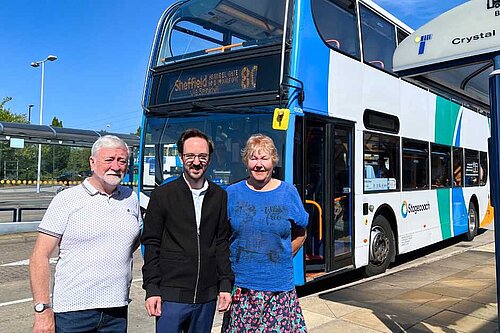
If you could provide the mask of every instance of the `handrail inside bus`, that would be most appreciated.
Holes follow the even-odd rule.
[[[369,61],[369,63],[379,68],[384,69],[385,67],[384,62],[380,60],[371,60],[373,61]]]
[[[307,204],[311,204],[317,208],[319,212],[319,229],[318,227],[319,233],[319,240],[322,240],[322,209],[320,205],[316,202],[312,200],[305,200],[306,205]]]
[[[334,44],[334,46],[338,49],[340,49],[340,42],[336,39],[326,39],[328,40],[324,40],[329,44]]]
[[[238,47],[243,45],[243,43],[241,42],[233,44],[225,45],[218,47],[207,49],[206,48],[205,53],[209,53],[217,51],[225,52],[226,49],[230,49],[229,50],[234,47]]]

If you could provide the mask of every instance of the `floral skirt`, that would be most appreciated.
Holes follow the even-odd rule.
[[[286,333],[307,332],[307,330],[305,322],[295,289],[283,292],[276,292],[256,291],[244,288],[238,300],[233,300],[230,311],[226,312],[224,318],[221,333],[246,332],[271,332]]]

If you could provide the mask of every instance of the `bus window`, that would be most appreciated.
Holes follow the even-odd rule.
[[[312,7],[313,15],[318,32],[324,41],[330,48],[338,50],[360,60],[360,54],[359,39],[356,10],[356,5],[354,1],[350,0],[312,0]]]
[[[454,178],[453,185],[455,187],[462,187],[463,185],[463,149],[457,147],[453,147],[453,180]]]
[[[182,60],[213,55],[213,54],[269,44],[276,44],[282,41],[284,26],[285,0],[274,0],[271,6],[267,0],[256,0],[252,1],[232,0],[209,1],[205,0],[193,0],[179,3],[175,11],[170,14],[163,30],[159,53],[156,62],[156,67]]]
[[[465,149],[465,186],[469,187],[472,186],[479,186],[479,155],[478,151],[473,150]]]
[[[429,143],[427,142],[420,141],[403,138],[402,142],[403,174],[402,180],[403,190],[418,190],[429,189]]]
[[[480,152],[480,173],[479,182],[480,186],[482,186],[486,185],[488,177],[488,166],[487,153],[485,152]]]
[[[398,45],[402,43],[401,42],[409,36],[410,35],[406,32],[405,32],[399,28],[397,28],[397,35]]]
[[[370,64],[386,71],[392,72],[392,58],[396,45],[396,39],[395,28],[396,27],[364,6],[360,4],[361,27],[363,51],[363,55],[365,63]]]
[[[444,146],[435,144],[431,144],[431,188],[450,187],[451,185],[451,150],[449,146]]]
[[[364,134],[364,192],[399,190],[399,138],[394,136],[380,134],[376,133],[366,132]]]
[[[181,21],[176,25],[176,29],[172,30],[171,41],[171,53],[174,58],[181,59],[182,55],[192,54],[197,51],[219,47],[223,45],[223,34],[217,31],[205,29],[201,26],[187,21]],[[190,36],[186,36],[187,31],[193,32]]]

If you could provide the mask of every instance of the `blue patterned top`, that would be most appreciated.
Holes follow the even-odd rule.
[[[308,222],[308,215],[294,186],[283,181],[276,189],[269,191],[254,191],[248,187],[245,180],[227,187],[228,197],[228,214],[232,230],[230,246],[232,267],[236,277],[235,286],[262,291],[288,291],[294,289],[293,276],[293,260],[291,242],[291,224],[305,229]]]

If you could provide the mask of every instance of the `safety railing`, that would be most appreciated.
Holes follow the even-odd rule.
[[[30,211],[43,211],[47,209],[48,208],[32,207],[11,207],[7,208],[0,208],[0,212],[12,212],[12,222],[23,222],[23,212]]]

